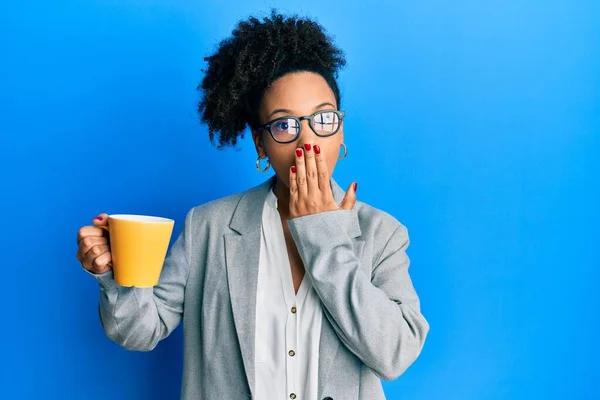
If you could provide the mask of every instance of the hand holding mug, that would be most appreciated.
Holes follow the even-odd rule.
[[[83,226],[79,231],[77,237],[78,249],[76,257],[85,269],[96,274],[101,274],[109,271],[112,267],[112,257],[109,240],[109,236],[106,229],[108,225],[108,214],[102,213],[92,220],[94,225],[90,226]]]

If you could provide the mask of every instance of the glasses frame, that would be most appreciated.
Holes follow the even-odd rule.
[[[295,141],[299,138],[302,131],[302,120],[309,120],[309,125],[315,134],[320,137],[327,137],[335,135],[340,129],[342,125],[343,119],[345,115],[345,111],[335,110],[320,110],[308,116],[297,117],[291,116],[285,116],[279,117],[257,127],[257,131],[261,132],[266,129],[275,142],[283,144],[291,143]],[[271,125],[276,123],[282,120],[287,120],[291,119],[295,119],[299,128],[298,132],[294,138],[288,141],[283,141],[277,140],[271,130]],[[338,116],[339,122],[338,126],[336,130],[330,133],[325,134],[321,134],[316,131],[313,124],[314,117],[319,114],[325,113],[327,112],[333,112]]]

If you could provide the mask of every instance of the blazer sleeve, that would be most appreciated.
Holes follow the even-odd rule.
[[[141,351],[153,350],[159,341],[167,337],[178,325],[182,318],[184,306],[184,292],[190,268],[190,232],[194,209],[191,209],[185,217],[184,226],[168,252],[165,259],[158,285],[152,288],[140,288],[119,286],[115,281],[112,270],[103,274],[94,274],[88,271],[99,283],[99,314],[102,327],[109,338],[126,349]]]
[[[383,239],[387,241],[372,268],[361,268],[360,261],[354,253],[352,240],[347,233],[347,227],[357,215],[356,210],[336,210],[295,218],[287,221],[308,275],[323,305],[324,312],[342,343],[381,378],[387,380],[396,379],[411,365],[420,353],[429,330],[429,324],[420,312],[420,303],[408,273],[409,261],[406,251],[409,243],[407,229],[396,220],[397,226],[391,236]],[[364,271],[372,270],[371,277]]]

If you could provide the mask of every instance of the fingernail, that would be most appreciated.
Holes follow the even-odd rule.
[[[101,216],[95,218],[98,220],[101,221],[103,220],[103,217],[99,217]]]
[[[314,150],[316,154],[320,154],[321,151],[319,145],[315,145],[314,148]]]
[[[296,166],[292,166],[291,169],[292,173],[296,173]]]
[[[303,156],[302,155],[302,149],[297,149],[296,151],[296,155],[299,157]]]
[[[311,149],[311,144],[307,143],[303,145],[305,146],[304,147],[306,151],[310,151]]]
[[[356,193],[357,189],[357,183],[354,183],[354,190]]]

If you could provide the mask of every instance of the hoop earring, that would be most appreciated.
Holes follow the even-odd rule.
[[[347,148],[346,146],[342,141],[341,146],[342,148],[343,146],[344,151],[343,155],[339,156],[338,159],[339,160],[340,160],[344,159],[347,155]]]
[[[265,172],[270,168],[271,164],[269,159],[267,159],[267,162],[265,168],[261,168],[260,162],[261,160],[260,156],[257,158],[256,165],[257,170],[263,173]]]

